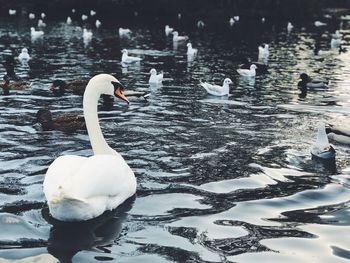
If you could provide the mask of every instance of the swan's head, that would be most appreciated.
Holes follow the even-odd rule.
[[[224,86],[225,84],[228,85],[233,84],[232,80],[229,78],[225,78],[224,81]]]
[[[121,52],[124,54],[128,54],[128,53],[127,49],[123,49]]]
[[[23,48],[21,52],[24,53],[28,53],[28,49],[27,48]]]
[[[253,70],[257,69],[257,66],[254,64],[253,63],[250,67],[250,70],[254,69]]]
[[[151,76],[152,75],[156,75],[157,73],[156,69],[152,68],[150,71]]]
[[[124,87],[116,78],[111,75],[107,74],[100,74],[95,76],[89,81],[88,86],[92,85],[97,87],[93,88],[97,88],[100,94],[115,96],[129,103],[129,101],[122,91]]]

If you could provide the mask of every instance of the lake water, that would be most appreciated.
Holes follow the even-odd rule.
[[[32,23],[25,19],[17,21],[10,19],[0,22],[0,55],[10,48],[19,53],[22,47],[28,47],[32,60],[27,64],[16,63],[17,74],[34,82],[31,89],[0,97],[0,261],[7,259],[32,259],[36,257],[44,262],[92,262],[96,261],[125,262],[343,262],[350,260],[350,173],[349,146],[334,143],[337,153],[335,170],[311,160],[310,147],[315,140],[317,123],[323,121],[338,124],[349,122],[350,108],[350,52],[341,54],[329,48],[331,36],[340,24],[334,19],[323,29],[316,29],[312,21],[299,24],[288,34],[286,24],[242,20],[231,28],[223,19],[210,23],[208,28],[200,30],[178,22],[176,26],[180,33],[188,34],[194,47],[199,49],[197,57],[191,61],[187,60],[185,43],[174,47],[171,38],[164,35],[163,24],[134,22],[130,38],[120,38],[117,34],[117,27],[93,29],[93,39],[85,44],[78,24],[68,25],[49,21],[43,38],[32,41],[29,29]],[[59,223],[49,216],[42,189],[42,185],[47,167],[58,156],[63,154],[92,155],[87,132],[64,133],[56,131],[44,132],[33,124],[37,110],[43,107],[50,108],[54,115],[69,112],[82,112],[82,96],[68,94],[62,97],[54,97],[47,86],[55,78],[68,79],[88,78],[101,72],[113,74],[130,90],[150,92],[149,100],[133,99],[129,106],[116,98],[113,109],[100,109],[100,120],[104,135],[110,146],[122,154],[135,173],[138,185],[136,197],[117,209],[89,222],[70,224]],[[236,71],[243,57],[257,58],[257,46],[263,42],[270,43],[269,71],[250,81],[240,78]],[[301,72],[330,79],[332,84],[326,89],[309,91],[305,98],[300,98],[296,80]],[[200,80],[220,84],[226,76],[233,80],[229,97],[218,98],[210,96],[199,85]],[[124,67],[120,62],[122,48],[144,59],[140,64]],[[163,86],[153,87],[148,86],[149,72],[152,67],[165,72]],[[350,38],[350,28],[345,23],[341,31],[347,44]],[[316,42],[325,52],[315,56],[313,48]],[[4,74],[4,69],[0,66],[0,75]]]

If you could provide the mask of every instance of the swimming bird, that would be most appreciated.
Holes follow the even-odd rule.
[[[232,27],[235,23],[234,17],[233,19],[232,16],[229,20],[230,27],[231,25]]]
[[[333,34],[332,33],[332,38],[335,39],[341,39],[342,37],[342,35],[339,30],[335,30],[337,31]]]
[[[87,157],[68,155],[58,157],[49,167],[46,173],[43,185],[43,190],[46,197],[51,215],[55,218],[62,221],[81,221],[91,219],[96,217],[108,210],[112,210],[120,205],[127,199],[135,194],[136,190],[136,179],[133,172],[120,154],[111,148],[104,139],[98,120],[97,109],[98,98],[103,94],[109,95],[113,95],[127,102],[129,101],[122,92],[123,86],[117,79],[110,75],[106,74],[99,74],[91,79],[86,88],[83,101],[84,116],[89,137],[94,155]]]
[[[258,51],[259,51],[258,55],[258,59],[260,60],[263,59],[267,59],[269,56],[269,45],[267,44],[263,44],[263,45],[258,47]]]
[[[91,40],[93,35],[92,31],[88,30],[85,28],[83,30],[83,37],[84,41],[89,41]]]
[[[27,48],[23,48],[21,51],[20,56],[19,54],[18,59],[22,61],[26,61],[30,60],[30,56],[28,52],[28,49]]]
[[[331,48],[339,48],[341,44],[341,38],[332,38],[331,41]]]
[[[122,52],[122,63],[133,63],[141,61],[142,59],[138,57],[129,56],[128,53],[127,49],[123,49]]]
[[[16,10],[14,9],[9,9],[9,15],[12,15],[10,16],[15,15],[16,15]]]
[[[84,117],[81,115],[76,114],[72,113],[68,113],[62,114],[53,118],[51,111],[45,108],[46,109],[41,109],[37,111],[36,118],[36,123],[40,124],[43,131],[47,131],[58,130],[70,133],[70,132],[74,132],[78,130],[86,130],[86,126],[85,124]]]
[[[178,13],[178,19],[180,20],[182,17],[181,13]]]
[[[316,27],[326,26],[327,24],[323,22],[319,21],[315,21],[314,24]]]
[[[159,74],[158,75],[156,69],[152,68],[150,71],[150,75],[151,73],[149,80],[149,84],[161,84],[163,80],[164,73],[162,72]]]
[[[83,95],[85,91],[85,88],[88,82],[88,80],[84,80],[82,79],[66,81],[59,79],[55,79],[49,86],[50,90],[52,90],[53,91],[55,95],[63,95],[67,90],[72,92],[73,94],[78,95]]]
[[[46,23],[44,23],[42,19],[39,19],[38,22],[38,27],[46,27]]]
[[[45,13],[41,13],[41,17],[43,20],[46,16],[46,14]]]
[[[71,8],[71,12],[74,13],[77,11],[73,8],[72,10]]]
[[[187,43],[187,55],[190,56],[194,56],[198,53],[198,49],[194,48],[193,48],[191,43]]]
[[[30,12],[28,16],[29,18],[30,19],[35,19],[35,14],[31,13]]]
[[[240,19],[240,17],[238,16],[234,16],[233,18],[237,23]]]
[[[204,28],[205,27],[205,23],[201,20],[200,20],[196,23],[198,29],[199,28]]]
[[[308,74],[304,73],[300,74],[300,80],[298,83],[298,87],[301,91],[306,90],[309,88],[327,88],[329,83],[329,81],[328,80],[316,79],[311,79]]]
[[[120,28],[118,29],[119,35],[120,36],[128,36],[131,32],[131,30],[127,28]]]
[[[82,21],[86,21],[88,18],[88,16],[84,14],[83,13],[81,17]]]
[[[335,149],[329,143],[325,128],[325,124],[324,123],[320,123],[319,122],[316,142],[311,146],[311,153],[313,157],[316,157],[322,159],[334,159],[336,154]]]
[[[173,34],[173,41],[175,42],[180,41],[184,41],[188,40],[188,36],[179,36],[177,31],[174,31]]]
[[[99,28],[100,27],[102,23],[98,20],[96,20],[95,24],[96,28]]]
[[[240,68],[245,69],[250,69],[250,67],[253,63],[254,64],[258,67],[255,70],[257,75],[262,74],[264,74],[268,72],[268,65],[264,62],[266,61],[253,61],[249,58],[245,58],[242,60],[242,64],[239,65]]]
[[[92,10],[90,10],[90,15],[92,16],[96,15],[96,11]]]
[[[68,16],[66,22],[68,25],[72,23],[72,21],[71,17]]]
[[[36,31],[34,27],[32,27],[30,28],[31,32],[31,37],[34,38],[38,38],[43,36],[44,34],[45,33],[41,30]]]
[[[350,144],[350,125],[339,125],[327,124],[326,128],[325,128],[328,138],[335,141],[339,143],[346,144]]]
[[[225,78],[222,86],[217,85],[213,85],[206,82],[201,82],[200,84],[207,92],[208,93],[215,96],[225,96],[229,94],[229,85],[233,83],[230,78]]]
[[[262,23],[265,23],[265,17],[262,17],[261,20]]]
[[[287,31],[290,32],[291,32],[291,31],[294,27],[291,22],[288,22],[287,27]]]
[[[5,75],[4,74],[3,80],[5,81],[1,82],[0,81],[0,86],[3,90],[3,94],[5,95],[9,95],[9,91],[12,90],[22,90],[30,88],[32,85],[32,83],[24,81],[10,81],[10,80],[9,76]]]
[[[174,29],[170,27],[168,26],[170,25],[165,25],[165,33],[167,36],[174,31]]]
[[[254,77],[256,76],[256,72],[257,66],[254,64],[253,63],[250,67],[250,69],[237,69],[238,74],[244,77]]]

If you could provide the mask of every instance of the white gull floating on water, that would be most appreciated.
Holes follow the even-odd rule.
[[[83,13],[81,17],[82,21],[86,21],[88,18],[88,16],[84,14]]]
[[[159,74],[158,75],[156,69],[152,68],[150,71],[151,76],[150,76],[149,80],[149,84],[161,84],[163,80],[164,73],[162,72]]]
[[[177,31],[174,31],[173,34],[173,41],[176,42],[180,41],[184,41],[188,40],[188,36],[179,36]]]
[[[98,20],[96,20],[95,24],[96,28],[98,28],[103,24]]]
[[[38,22],[38,27],[46,27],[46,23],[44,23],[42,19],[39,19]]]
[[[34,27],[32,27],[30,28],[31,32],[31,37],[34,38],[38,38],[44,35],[44,32],[40,30],[36,31]]]
[[[35,19],[35,14],[31,13],[30,12],[28,16],[29,18],[30,19]]]
[[[241,76],[246,77],[254,77],[256,76],[256,72],[257,66],[254,64],[253,63],[250,67],[250,69],[237,69],[237,71]]]
[[[320,123],[319,122],[316,142],[311,146],[311,150],[310,150],[313,157],[316,157],[322,159],[334,159],[336,154],[336,153],[334,149],[329,143],[329,141],[326,132],[325,124],[324,123]]]
[[[165,25],[165,33],[167,36],[174,31],[174,29],[170,27],[168,26],[170,25]]]
[[[138,57],[129,56],[128,53],[127,49],[123,49],[122,52],[122,63],[133,63],[141,61],[142,59]]]
[[[9,15],[16,15],[16,10],[14,9],[9,9]]]
[[[120,36],[126,36],[130,34],[131,32],[131,30],[127,28],[120,28],[118,29],[119,35]]]
[[[66,22],[68,25],[72,23],[72,21],[71,17],[68,16]]]
[[[190,56],[194,56],[198,53],[198,49],[194,48],[193,48],[191,43],[187,43],[187,55]]]
[[[210,84],[206,82],[201,82],[200,84],[207,92],[208,93],[215,96],[225,96],[229,94],[229,85],[233,83],[230,78],[225,78],[225,79],[222,86]]]
[[[28,52],[28,49],[27,48],[23,48],[19,56],[18,55],[18,59],[22,61],[26,61],[30,60],[30,56]]]

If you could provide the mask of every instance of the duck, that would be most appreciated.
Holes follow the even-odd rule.
[[[72,155],[63,155],[54,160],[48,168],[43,184],[43,189],[48,205],[50,213],[54,219],[67,222],[78,221],[84,221],[95,218],[102,214],[106,211],[115,209],[125,201],[136,193],[136,179],[132,170],[121,155],[109,146],[103,136],[98,119],[97,106],[99,97],[103,94],[109,95],[113,95],[128,103],[127,97],[122,93],[123,85],[114,77],[108,74],[99,74],[90,79],[84,93],[83,104],[84,116],[89,138],[93,152],[92,156],[87,157]]]
[[[252,64],[249,69],[241,69],[243,68],[237,69],[238,74],[244,77],[254,77],[256,76],[256,72],[257,66],[254,64]]]
[[[210,84],[206,82],[201,82],[200,85],[206,90],[208,94],[216,96],[224,96],[229,95],[229,85],[233,83],[231,79],[229,78],[225,78],[222,86]]]
[[[44,23],[42,19],[39,19],[38,22],[38,27],[46,27],[46,23]]]
[[[174,31],[174,29],[170,27],[168,26],[170,25],[165,25],[165,32],[166,36],[167,36]]]
[[[232,16],[229,20],[230,27],[231,25],[232,27],[235,23],[234,17],[233,19]]]
[[[18,57],[19,60],[22,61],[27,61],[31,59],[29,53],[28,54],[28,50],[27,48],[23,48],[21,51],[20,55]]]
[[[65,91],[67,90],[72,91],[73,94],[78,95],[83,95],[85,91],[85,88],[88,82],[88,80],[82,80],[82,79],[66,81],[59,79],[55,79],[49,86],[50,90],[52,90],[55,95],[64,95]]]
[[[179,36],[177,31],[174,31],[173,34],[173,41],[176,42],[180,41],[184,41],[188,40],[188,36]]]
[[[291,22],[288,22],[287,27],[287,31],[290,32],[291,32],[291,31],[294,27]]]
[[[83,13],[81,17],[82,21],[86,21],[88,18],[88,16],[84,14]]]
[[[72,21],[71,17],[68,16],[66,20],[66,24],[70,25],[72,22]]]
[[[39,109],[37,113],[36,114],[36,123],[40,124],[43,131],[48,131],[57,130],[70,133],[79,130],[86,130],[86,126],[85,124],[84,117],[81,115],[76,114],[72,113],[66,113],[53,118],[51,111],[49,109],[43,108],[44,109]]]
[[[142,59],[138,57],[129,56],[128,53],[127,49],[123,49],[122,52],[122,63],[135,63],[141,61]]]
[[[329,144],[329,141],[327,136],[325,127],[325,123],[322,122],[318,124],[318,128],[317,137],[315,142],[311,147],[310,151],[313,158],[316,158],[325,160],[334,159],[336,155],[336,152],[332,145]]]
[[[3,78],[4,82],[0,82],[0,86],[3,90],[3,94],[5,95],[9,95],[9,91],[12,90],[22,90],[26,89],[31,88],[32,84],[31,82],[21,81],[10,81],[10,80],[9,76],[5,75]]]
[[[191,43],[187,43],[187,55],[190,56],[194,56],[198,53],[198,49],[194,48],[193,48]]]
[[[327,88],[329,83],[329,81],[320,79],[318,80],[312,80],[309,76],[309,75],[305,73],[301,73],[300,76],[300,80],[298,83],[298,87],[302,92],[308,89],[319,88]]]
[[[103,24],[98,20],[96,20],[95,24],[96,28],[98,28]]]
[[[339,126],[331,124],[327,124],[326,128],[325,128],[327,135],[328,139],[335,141],[339,143],[345,144],[349,144],[350,146],[350,125],[343,125]]]
[[[44,34],[45,33],[41,30],[36,31],[34,27],[32,27],[30,28],[31,32],[31,37],[34,38],[38,38],[43,36]]]
[[[164,73],[162,72],[159,74],[158,75],[156,69],[152,68],[150,71],[150,75],[151,73],[149,80],[149,84],[161,84],[163,80]]]
[[[14,14],[15,16],[17,11],[14,9],[9,9],[9,15],[13,16]]]
[[[127,28],[120,28],[118,29],[119,35],[120,36],[128,36],[131,32],[131,30]]]
[[[28,19],[32,19],[30,20],[35,19],[35,14],[33,13],[29,13],[28,17],[30,18]]]

